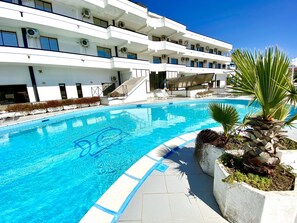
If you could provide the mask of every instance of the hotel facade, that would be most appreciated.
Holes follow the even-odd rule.
[[[217,87],[224,87],[231,60],[229,55],[232,45],[188,30],[185,25],[151,12],[143,5],[126,0],[0,0],[0,104],[46,101],[50,100],[98,96],[104,96],[129,79],[145,77],[145,94],[164,87],[164,80],[176,77],[210,73],[214,74],[212,86]]]

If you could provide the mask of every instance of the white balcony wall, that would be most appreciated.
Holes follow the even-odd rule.
[[[126,13],[130,13],[145,19],[147,18],[147,9],[129,1],[125,0],[106,0],[108,5],[121,9],[123,9]]]
[[[223,74],[229,71],[230,70],[223,69],[219,69],[207,68],[191,67],[186,67],[184,70],[185,73],[193,74],[208,73]]]
[[[186,26],[183,25],[167,18],[163,17],[153,13],[149,12],[148,14],[149,16],[147,20],[148,27],[149,26],[155,28],[159,28],[166,27],[173,30],[183,33],[187,32],[186,31]]]
[[[46,26],[50,27],[54,29],[56,33],[59,32],[59,29],[63,30],[64,35],[68,31],[76,33],[81,34],[81,36],[90,36],[102,39],[107,39],[107,32],[105,28],[100,27],[90,24],[69,18],[54,14],[45,12],[31,8],[28,8],[16,5],[0,2],[0,18],[22,22],[25,25],[32,28],[37,28],[41,27],[42,30]],[[23,15],[22,18],[20,11]]]
[[[183,65],[178,65],[162,63],[163,64],[151,64],[150,66],[150,70],[154,72],[169,71],[174,71],[180,73],[180,72],[184,72],[186,67]]]
[[[128,44],[132,42],[134,42],[146,45],[149,43],[148,36],[144,35],[134,32],[123,29],[117,27],[111,26],[110,25],[107,29],[107,39],[112,38],[124,40],[128,42]]]
[[[150,65],[149,61],[136,60],[124,58],[119,58],[115,57],[111,59],[112,63],[112,67],[114,68],[118,68],[135,69],[149,69]]]
[[[159,51],[165,50],[172,51],[179,53],[184,53],[186,51],[186,47],[181,45],[180,45],[165,41],[150,41],[148,47],[150,50]]]
[[[0,73],[1,81],[0,85],[27,85],[27,89],[30,101],[35,101],[35,98],[32,85],[30,78],[29,70],[27,66],[21,66],[23,65],[16,66],[12,66],[14,67],[4,64],[0,64],[1,70],[0,68]]]
[[[107,4],[107,1],[109,0],[82,0],[85,2],[98,6],[102,8],[105,8]]]
[[[27,65],[51,65],[60,66],[77,67],[96,68],[100,68],[111,69],[112,68],[110,59],[104,58],[73,54],[57,52],[40,50],[19,48],[5,47],[0,47],[0,61],[4,63],[29,64]]]
[[[215,61],[226,62],[231,62],[231,58],[229,57],[219,55],[208,53],[192,50],[185,50],[184,57],[192,57],[211,60]]]
[[[230,51],[232,49],[232,45],[228,43],[221,41],[205,36],[189,31],[185,31],[187,32],[183,35],[186,39],[187,38],[208,44],[212,45],[209,47],[220,47],[226,50],[226,51]]]

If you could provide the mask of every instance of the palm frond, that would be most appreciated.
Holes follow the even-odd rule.
[[[228,136],[229,131],[231,131],[239,120],[239,115],[237,111],[233,106],[225,104],[220,104],[212,103],[210,104],[209,105],[210,113],[213,119],[221,124],[224,130],[224,135],[227,136]]]

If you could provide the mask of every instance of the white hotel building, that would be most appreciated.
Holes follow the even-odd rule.
[[[141,76],[146,77],[145,93],[149,93],[155,89],[164,87],[164,79],[195,74],[214,73],[214,86],[224,87],[231,58],[227,55],[232,48],[230,44],[187,30],[185,25],[159,15],[150,12],[143,5],[124,0],[0,0],[0,104],[43,101],[49,100],[96,96],[103,96],[127,80]]]

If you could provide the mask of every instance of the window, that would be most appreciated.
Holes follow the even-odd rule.
[[[66,87],[64,83],[60,83],[59,86],[62,100],[63,99],[67,99],[67,96]]]
[[[135,59],[136,61],[137,57],[137,54],[129,52],[127,54],[127,58],[130,59]]]
[[[103,20],[95,17],[93,17],[93,23],[98,26],[105,28],[109,27],[108,26],[108,21]]]
[[[208,69],[209,68],[213,68],[213,63],[209,63]]]
[[[178,64],[178,59],[176,58],[171,58],[171,64]]]
[[[220,69],[221,69],[221,64],[217,64],[217,68]]]
[[[49,12],[52,12],[52,7],[51,3],[39,0],[35,0],[35,8],[38,9]]]
[[[191,45],[191,50],[195,50],[195,45]]]
[[[198,62],[198,67],[203,67],[203,62],[201,61]]]
[[[192,59],[190,62],[190,67],[194,67],[194,61]]]
[[[155,57],[154,55],[153,59],[153,63],[156,64],[162,63],[161,62],[161,57]]]
[[[218,55],[222,55],[222,52],[220,51],[218,51]]]
[[[41,36],[40,39],[41,49],[53,51],[59,51],[58,42],[59,41],[55,38],[53,38]]]
[[[0,46],[15,46],[17,47],[18,45],[17,36],[15,32],[1,31],[0,29]]]
[[[1,1],[8,2],[12,3],[12,0],[3,0]]]
[[[76,83],[77,92],[78,96],[78,98],[82,98],[83,96],[81,83]]]
[[[213,49],[209,49],[209,53],[213,53]]]
[[[152,36],[152,41],[161,41],[161,38],[160,37]]]
[[[99,57],[107,58],[111,58],[111,50],[110,48],[98,47],[97,48],[97,52]]]
[[[204,52],[204,47],[200,47],[199,46],[198,51]]]

